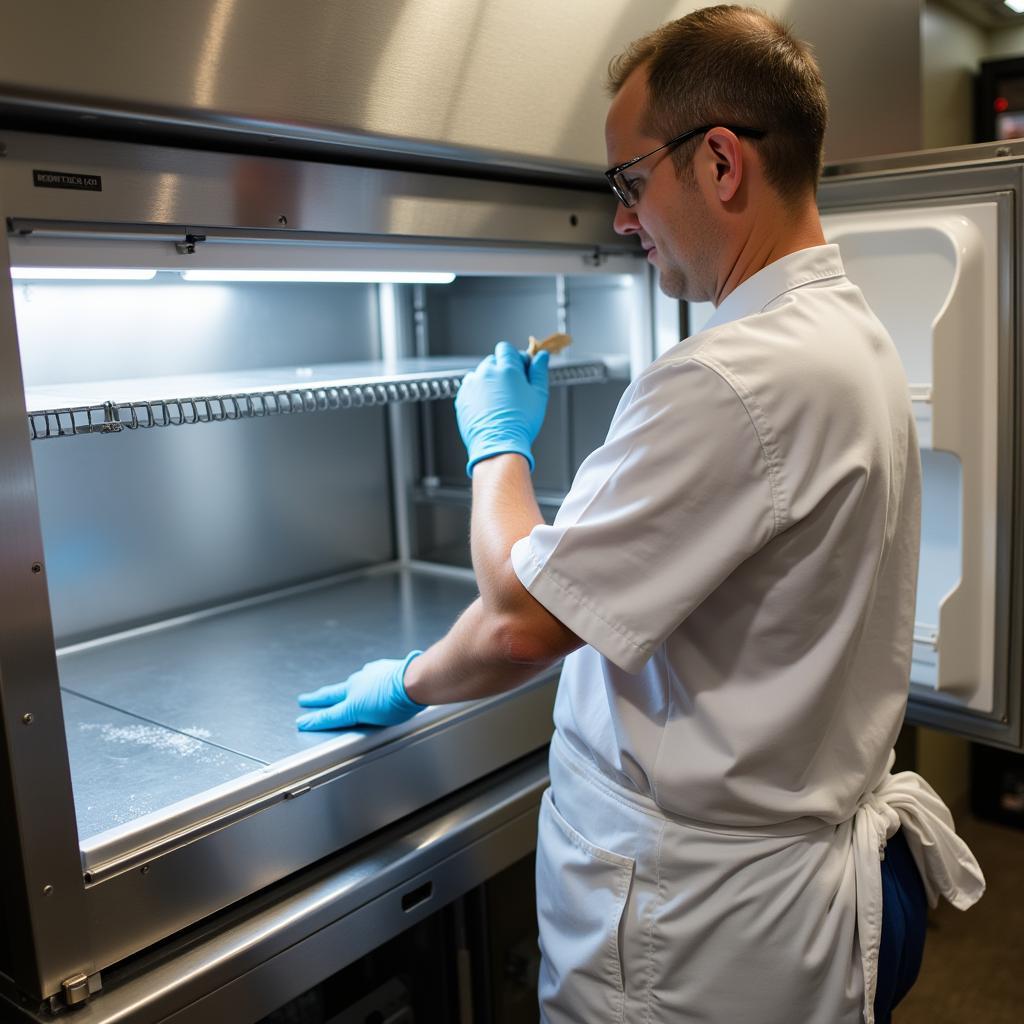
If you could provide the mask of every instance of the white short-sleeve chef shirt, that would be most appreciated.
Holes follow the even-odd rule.
[[[588,644],[565,660],[554,723],[564,739],[618,781],[650,796],[667,812],[693,820],[747,826],[810,817],[843,822],[882,775],[904,713],[909,677],[919,536],[920,467],[907,383],[893,342],[844,272],[837,246],[825,245],[798,251],[769,265],[730,293],[705,328],[655,361],[625,391],[604,443],[582,466],[553,525],[540,525],[512,548],[514,569],[527,590]]]

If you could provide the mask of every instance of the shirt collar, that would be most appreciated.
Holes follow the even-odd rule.
[[[746,280],[726,296],[702,329],[706,330],[761,311],[785,293],[812,283],[846,276],[838,246],[834,244],[823,244],[793,252],[769,264]]]

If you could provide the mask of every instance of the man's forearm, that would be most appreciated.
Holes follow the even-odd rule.
[[[524,589],[513,569],[510,557],[512,545],[543,521],[533,491],[528,465],[523,457],[509,453],[478,463],[473,472],[473,505],[471,527],[471,549],[480,597],[467,609],[444,638],[410,664],[405,677],[406,692],[414,701],[425,704],[444,703],[502,693],[530,679],[582,643]]]
[[[482,598],[478,598],[461,615],[447,635],[410,663],[405,675],[404,685],[409,698],[421,704],[443,704],[485,697],[505,692],[518,686],[537,675],[556,661],[558,656],[545,659],[525,661],[517,659],[514,642],[502,628],[500,620],[485,610]]]
[[[534,493],[528,465],[522,457],[511,454],[493,458],[478,464],[474,471],[472,487],[471,544],[473,566],[484,605],[491,611],[499,611],[520,588],[510,560],[512,546],[543,521]]]

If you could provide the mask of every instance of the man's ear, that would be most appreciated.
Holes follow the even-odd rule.
[[[739,138],[727,128],[715,127],[705,135],[706,157],[706,166],[711,170],[712,184],[720,202],[729,202],[737,193],[743,180],[744,168],[743,150]]]

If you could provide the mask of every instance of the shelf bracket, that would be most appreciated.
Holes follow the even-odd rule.
[[[198,243],[205,242],[207,237],[206,235],[187,233],[183,241],[175,242],[175,249],[179,255],[194,255]]]

